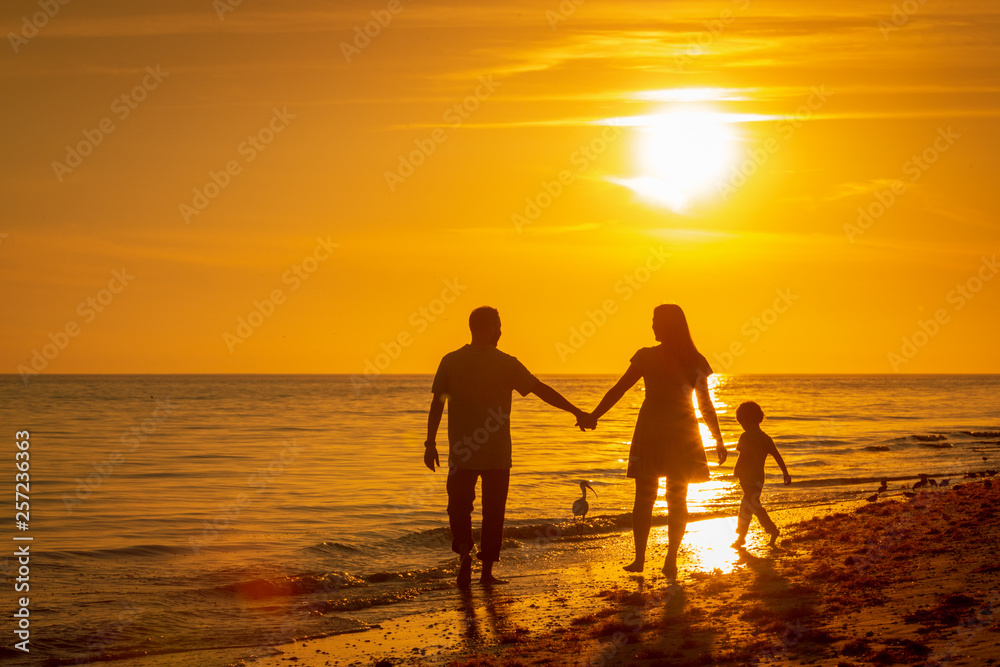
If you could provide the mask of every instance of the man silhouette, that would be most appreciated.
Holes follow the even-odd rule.
[[[453,539],[452,548],[460,557],[458,585],[466,588],[471,581],[473,539],[471,517],[477,479],[482,478],[482,524],[481,547],[477,557],[482,561],[481,582],[485,585],[505,583],[492,575],[493,565],[499,558],[511,464],[510,410],[513,389],[523,396],[533,393],[547,403],[573,414],[580,429],[596,427],[596,420],[573,405],[555,390],[537,379],[517,359],[498,350],[497,344],[501,334],[501,322],[497,309],[484,306],[474,310],[469,317],[472,342],[444,356],[434,377],[423,463],[433,472],[440,463],[435,441],[446,399],[449,403],[448,425],[449,469],[447,483],[449,520]]]

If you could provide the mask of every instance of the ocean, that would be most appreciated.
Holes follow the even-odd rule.
[[[26,387],[17,376],[2,376],[0,414],[7,433],[30,432],[30,523],[23,532],[9,519],[8,544],[30,544],[30,592],[13,593],[18,567],[11,547],[0,562],[7,578],[3,617],[19,595],[30,597],[32,658],[62,664],[159,654],[185,655],[225,647],[258,647],[384,625],[450,593],[455,575],[446,518],[445,469],[432,473],[421,465],[431,376],[383,376],[361,389],[347,376],[228,375],[40,376]],[[731,458],[706,483],[690,487],[689,504],[693,518],[735,514],[740,495],[732,474],[739,428],[733,411],[743,400],[756,400],[767,414],[763,425],[786,459],[794,484],[783,487],[779,468],[769,461],[763,501],[767,508],[810,508],[863,499],[887,476],[891,492],[900,493],[923,473],[955,482],[966,472],[995,468],[1000,454],[1000,375],[716,375],[711,389]],[[549,562],[555,552],[578,549],[570,509],[584,479],[594,488],[583,536],[628,532],[633,488],[625,473],[629,441],[643,393],[641,382],[591,431],[580,433],[570,415],[515,393],[512,415],[514,454],[503,557],[499,570]],[[617,378],[597,375],[542,378],[580,407],[591,410]],[[4,477],[14,493],[14,449],[9,447]],[[12,634],[4,629],[3,656],[14,656]],[[661,496],[656,512],[660,525],[667,510]]]

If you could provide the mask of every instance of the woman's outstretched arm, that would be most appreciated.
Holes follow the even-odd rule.
[[[606,394],[601,401],[596,409],[591,413],[594,418],[598,419],[614,406],[624,395],[641,377],[641,371],[632,363],[620,379]]]
[[[719,465],[723,464],[728,456],[726,451],[717,416],[710,394],[708,386],[708,376],[704,375],[700,375],[695,388],[698,403],[698,407],[705,422],[713,436],[716,442],[716,448],[719,459]]]

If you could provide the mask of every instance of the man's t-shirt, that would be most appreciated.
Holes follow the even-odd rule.
[[[736,448],[739,453],[739,457],[734,468],[734,475],[740,480],[764,480],[764,467],[766,459],[769,454],[773,455],[777,452],[773,441],[764,431],[744,432],[740,437]]]
[[[478,470],[511,468],[510,409],[513,389],[524,396],[533,391],[539,381],[515,357],[505,354],[492,345],[467,345],[444,356],[437,371],[432,387],[432,392],[446,396],[448,409],[449,467]]]

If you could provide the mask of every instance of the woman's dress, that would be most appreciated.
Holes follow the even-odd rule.
[[[708,481],[710,476],[705,451],[694,407],[692,393],[699,379],[711,375],[712,370],[704,356],[699,354],[686,364],[670,351],[660,345],[641,349],[632,357],[631,362],[641,370],[645,385],[645,395],[637,420],[629,454],[627,478],[667,477],[685,483]]]

